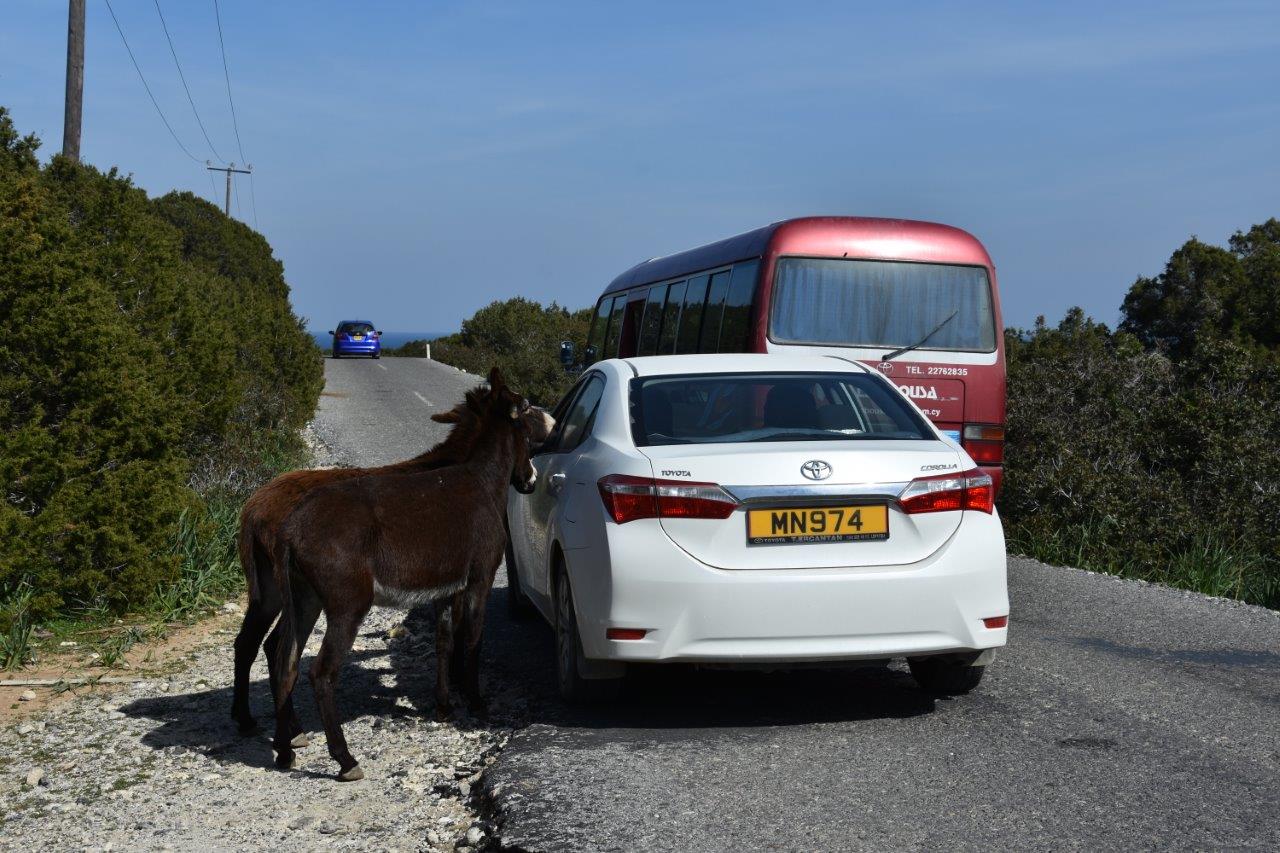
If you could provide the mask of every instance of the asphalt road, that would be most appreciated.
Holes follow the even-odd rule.
[[[524,726],[514,734],[478,792],[506,850],[659,851],[959,849],[1280,849],[1280,613],[1173,590],[1010,558],[1011,638],[975,694],[939,701],[919,691],[901,666],[850,667],[767,674],[666,667],[641,671],[616,705],[586,710],[565,708],[555,696],[551,632],[538,621],[514,624],[505,617],[505,588],[493,592],[485,640],[485,676],[489,691],[520,694]],[[327,388],[316,427],[341,458],[367,465],[413,455],[440,436],[426,416],[454,402],[475,379],[424,360],[328,361]]]

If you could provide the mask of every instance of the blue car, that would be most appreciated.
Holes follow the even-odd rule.
[[[380,338],[382,333],[375,330],[373,324],[367,321],[340,321],[336,330],[328,332],[333,336],[332,349],[332,357],[336,359],[344,356],[357,355],[370,356],[375,359],[380,358],[381,350]]]

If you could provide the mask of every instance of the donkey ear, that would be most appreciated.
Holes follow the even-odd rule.
[[[431,415],[431,420],[441,423],[452,424],[460,423],[461,419],[459,414],[456,410],[451,410]]]
[[[496,389],[506,387],[500,371],[496,365],[491,368],[488,377],[488,382],[491,388]]]

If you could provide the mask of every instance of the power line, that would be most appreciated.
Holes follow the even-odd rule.
[[[225,162],[212,143],[195,105],[182,69],[171,37],[158,0],[153,0],[159,17],[177,69],[179,77],[200,130],[216,159],[221,162]]]
[[[223,31],[220,18],[220,12],[218,0],[213,0],[219,41],[224,69],[224,76],[230,109],[237,146],[242,162],[247,162],[248,159],[244,152],[240,135],[238,129],[238,122],[233,97]],[[256,205],[256,193],[254,183],[253,172],[249,171],[249,177],[251,200],[251,207],[253,214],[255,230],[260,230]]]
[[[166,118],[146,80],[129,45],[109,0],[104,0],[110,13],[114,23],[134,67],[148,95],[164,125],[175,142],[190,159],[197,163],[202,162],[193,155],[181,141]]]
[[[207,170],[206,173],[209,178],[211,186],[211,199],[215,206],[218,202],[216,185],[212,176],[212,172]]]
[[[238,129],[238,125],[232,92],[222,28],[220,18],[220,13],[217,0],[213,0],[219,40],[224,68],[224,75],[237,146],[242,162],[247,162],[247,158],[243,150]]]

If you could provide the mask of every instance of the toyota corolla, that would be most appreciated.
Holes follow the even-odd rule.
[[[874,370],[834,357],[743,354],[648,357],[598,362],[585,372],[555,411],[556,428],[534,459],[538,477],[533,494],[509,494],[509,599],[516,613],[534,607],[555,627],[560,691],[569,699],[595,698],[614,691],[630,662],[675,662],[785,665],[799,662],[905,658],[921,687],[938,693],[964,693],[977,685],[996,648],[1006,643],[1008,612],[1004,539],[990,480],[958,444],[941,434],[900,391]]]

